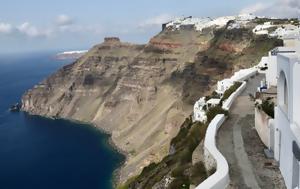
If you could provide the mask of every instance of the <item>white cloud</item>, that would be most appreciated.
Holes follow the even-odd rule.
[[[41,30],[36,27],[28,22],[24,22],[18,26],[15,26],[11,24],[7,23],[0,23],[0,35],[2,34],[9,35],[13,35],[29,37],[33,38],[36,37],[46,37],[50,35],[52,31],[48,30]]]
[[[280,17],[284,18],[289,17],[299,17],[300,15],[300,1],[298,0],[277,0],[272,3],[258,3],[245,8],[241,10],[241,13],[252,13],[261,16],[265,16]]]
[[[172,20],[173,16],[168,14],[162,14],[157,16],[156,16],[152,18],[150,18],[146,20],[145,20],[139,24],[139,28],[146,28],[158,26],[161,26],[161,24],[165,23],[171,20]]]
[[[70,32],[75,33],[93,33],[98,34],[102,32],[102,28],[98,26],[83,25],[79,24],[75,24],[74,19],[69,16],[65,14],[60,14],[62,15],[57,16],[56,21],[56,25],[54,29],[55,33],[66,33]]]
[[[10,25],[12,24],[4,23],[0,23],[0,35],[2,33],[7,34],[11,33],[13,29],[14,28]]]
[[[262,3],[257,3],[253,5],[252,5],[241,10],[241,13],[245,13],[247,14],[252,13],[256,13],[263,10],[268,7],[266,4]]]
[[[56,19],[56,22],[58,26],[68,26],[73,24],[74,22],[74,21],[70,16],[63,14],[59,15]]]
[[[30,37],[46,37],[51,34],[50,33],[49,31],[44,31],[37,29],[38,28],[32,25],[28,22],[24,22],[24,23],[17,27],[17,29],[20,33]]]
[[[38,27],[34,25],[29,22],[23,22],[22,24],[18,25],[13,25],[9,23],[1,23],[0,21],[0,36],[5,34],[6,35],[10,35],[16,37],[40,38],[55,37],[57,37],[62,34],[71,32],[74,33],[94,33],[98,34],[102,31],[101,27],[95,26],[93,26],[75,25],[73,19],[66,15],[62,14],[57,17],[55,21],[56,21],[54,25],[49,24],[48,26],[44,27]]]

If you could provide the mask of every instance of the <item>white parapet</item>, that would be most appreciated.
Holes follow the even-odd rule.
[[[227,161],[217,148],[216,145],[216,137],[218,130],[225,120],[225,114],[218,114],[211,122],[208,127],[206,132],[204,144],[204,150],[205,166],[207,170],[211,170],[212,168],[216,167],[216,172],[195,188],[197,189],[222,189],[226,188],[230,181],[229,172],[229,167]],[[243,91],[246,88],[247,82],[243,81],[241,86],[233,93],[230,96],[223,104],[222,108],[228,110],[229,110],[234,101]],[[251,68],[250,69],[244,70],[240,72],[236,76],[236,78],[245,80],[249,78],[257,73],[257,69]]]
[[[216,92],[219,94],[224,94],[225,91],[231,87],[234,83],[232,80],[227,78],[228,79],[221,80],[223,81],[218,81],[217,84],[217,88]]]
[[[255,75],[258,71],[258,69],[254,67],[246,69],[242,69],[234,73],[234,75],[230,78],[233,82],[242,81],[246,80]]]
[[[219,94],[224,94],[224,92],[232,86],[233,86],[235,82],[241,82],[248,79],[253,76],[258,72],[258,66],[254,67],[246,69],[242,69],[234,73],[234,74],[231,78],[227,78],[223,80],[219,81],[218,80],[216,92]]]
[[[243,91],[246,88],[247,82],[244,81],[240,87],[234,92],[230,95],[228,99],[226,99],[223,103],[222,108],[226,110],[229,110],[234,101]]]
[[[225,115],[223,114],[218,114],[211,122],[208,127],[206,133],[204,144],[205,166],[209,169],[215,166],[216,163],[216,172],[195,188],[198,189],[224,189],[228,185],[230,181],[229,174],[229,167],[227,162],[225,158],[216,147],[216,138],[217,132],[218,130],[225,120]]]

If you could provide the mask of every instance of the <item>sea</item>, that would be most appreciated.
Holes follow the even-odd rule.
[[[23,93],[48,76],[63,66],[70,63],[75,60],[68,60],[60,61],[53,58],[57,52],[39,52],[37,53],[12,54],[0,55],[0,189],[109,189],[113,188],[113,175],[115,170],[121,165],[124,160],[124,156],[116,151],[109,143],[109,136],[90,125],[76,123],[65,120],[56,120],[45,118],[38,116],[32,116],[22,112],[9,112],[8,110],[11,105],[20,101]]]

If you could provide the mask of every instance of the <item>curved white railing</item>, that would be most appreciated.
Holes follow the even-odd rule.
[[[216,146],[216,137],[218,130],[225,120],[225,114],[218,114],[211,122],[208,127],[206,133],[204,144],[204,148],[205,162],[206,167],[214,167],[216,163],[216,172],[195,188],[198,189],[222,189],[227,187],[230,181],[229,172],[229,168],[228,163],[225,157],[219,151]],[[247,82],[242,80],[242,84],[235,92],[231,94],[229,98],[223,103],[222,108],[226,110],[229,110],[233,103],[236,98],[243,92],[246,87]],[[243,75],[243,80],[245,80],[256,74],[258,70],[252,69],[254,70],[244,76]]]
[[[227,162],[225,158],[216,147],[216,135],[218,130],[225,120],[225,115],[223,114],[218,114],[211,122],[208,127],[205,138],[204,144],[205,156],[205,160],[206,162],[210,162],[212,157],[213,157],[216,163],[217,167],[216,172],[203,182],[195,188],[198,189],[215,189],[224,188],[228,185],[230,180],[229,177],[229,167]]]
[[[246,88],[247,82],[243,81],[241,86],[234,92],[230,95],[228,99],[225,100],[222,106],[223,109],[228,110],[229,110],[235,99],[242,93],[245,88]]]

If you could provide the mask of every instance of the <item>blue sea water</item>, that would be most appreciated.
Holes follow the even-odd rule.
[[[25,91],[64,65],[70,63],[70,61],[59,61],[52,59],[54,52],[39,53],[16,55],[1,55],[0,58],[0,189],[108,189],[112,188],[112,179],[113,171],[121,165],[124,157],[108,145],[108,136],[89,125],[79,124],[63,120],[53,120],[35,116],[30,116],[23,112],[17,113],[12,113],[7,110],[12,103],[19,102],[22,95]]]

